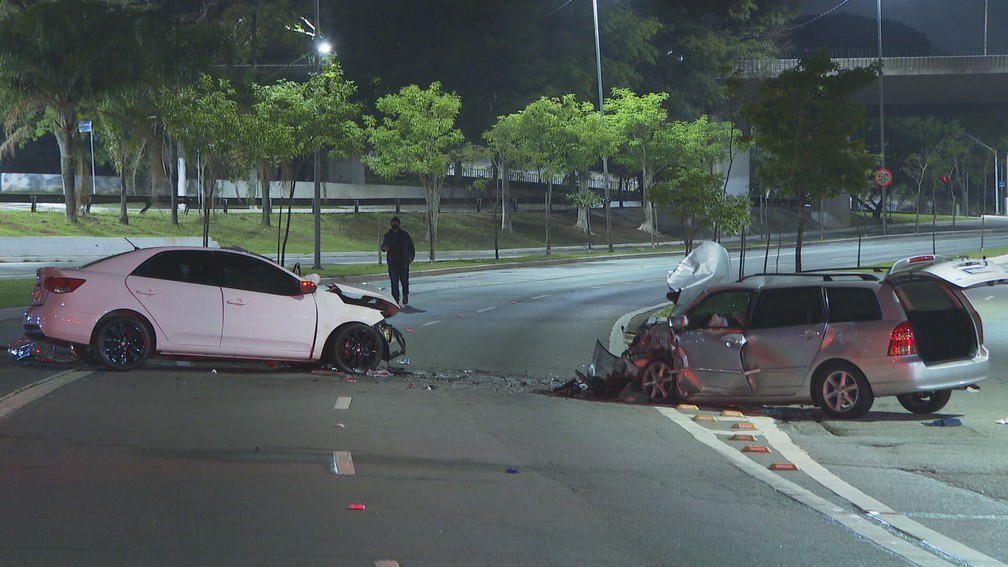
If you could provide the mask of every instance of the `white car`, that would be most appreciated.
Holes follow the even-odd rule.
[[[333,285],[319,292],[315,281],[300,277],[262,256],[238,250],[192,247],[155,247],[135,250],[111,256],[77,268],[40,267],[31,303],[23,318],[27,337],[70,346],[86,361],[100,364],[114,370],[130,370],[142,364],[149,356],[184,357],[293,362],[336,366],[347,373],[363,373],[405,352],[403,335],[384,320],[399,312],[399,305],[382,295],[349,286]]]

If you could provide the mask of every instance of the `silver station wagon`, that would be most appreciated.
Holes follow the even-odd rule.
[[[990,368],[981,318],[962,290],[972,287],[1008,283],[1006,267],[984,260],[952,260],[930,255],[901,260],[885,274],[843,272],[753,275],[731,284],[713,285],[658,325],[669,327],[663,334],[668,348],[653,350],[640,375],[641,387],[652,402],[791,404],[816,404],[829,418],[858,418],[868,412],[877,396],[895,396],[908,411],[921,414],[936,412],[948,403],[952,390],[965,388],[986,379]]]

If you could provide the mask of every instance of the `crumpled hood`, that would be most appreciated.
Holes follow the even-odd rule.
[[[369,307],[381,311],[385,318],[391,317],[400,311],[400,306],[390,297],[379,292],[343,284],[332,284],[328,287],[327,292],[336,293],[345,303]]]

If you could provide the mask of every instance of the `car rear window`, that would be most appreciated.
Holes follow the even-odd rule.
[[[824,322],[820,287],[810,287],[778,288],[761,290],[753,311],[751,327],[754,329],[783,327],[816,324]]]
[[[830,287],[826,289],[829,318],[830,323],[873,321],[881,319],[881,311],[874,290],[866,288],[852,288]]]
[[[930,281],[918,281],[900,285],[897,289],[901,301],[907,311],[946,311],[960,308],[960,304],[936,282]]]

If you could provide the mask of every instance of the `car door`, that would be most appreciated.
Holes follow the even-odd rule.
[[[168,250],[154,255],[135,269],[126,279],[127,288],[146,310],[152,323],[160,331],[157,350],[190,353],[213,353],[220,349],[223,318],[221,289],[209,275],[212,270],[212,256],[209,251],[191,250]]]
[[[743,368],[741,352],[746,342],[745,325],[753,292],[748,289],[725,289],[709,292],[685,313],[686,327],[676,330],[677,342],[685,361],[685,368],[680,380],[680,389],[685,395],[714,396],[747,396],[750,392],[747,374]]]
[[[224,318],[221,346],[227,353],[257,358],[309,359],[314,346],[317,320],[316,302],[313,294],[302,294],[299,279],[288,271],[267,260],[248,255],[219,250],[215,252],[221,272]]]
[[[791,396],[801,388],[810,366],[821,348],[826,326],[822,288],[818,286],[789,286],[777,288],[762,288],[758,294],[753,307],[746,346],[743,351],[744,366],[750,370],[758,370],[751,382],[754,396]]]

